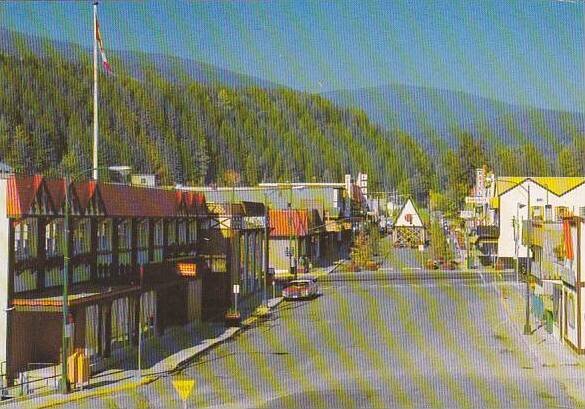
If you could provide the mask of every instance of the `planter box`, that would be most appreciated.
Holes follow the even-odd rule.
[[[225,326],[228,327],[237,327],[241,326],[241,316],[240,314],[226,313],[225,317]]]

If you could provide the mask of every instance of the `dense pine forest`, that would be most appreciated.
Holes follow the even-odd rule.
[[[145,76],[140,80],[117,70],[115,75],[100,74],[100,162],[104,164],[128,164],[137,172],[156,173],[164,184],[182,183],[191,185],[226,184],[226,175],[235,170],[240,175],[242,184],[255,184],[262,181],[341,181],[345,173],[367,172],[373,190],[395,189],[411,194],[420,201],[426,201],[430,192],[438,192],[436,202],[441,208],[455,210],[471,185],[474,167],[486,165],[501,174],[562,174],[571,175],[582,174],[585,167],[580,140],[562,149],[556,163],[548,163],[529,139],[517,146],[502,145],[486,148],[483,135],[473,135],[461,129],[456,147],[439,146],[433,151],[424,151],[420,143],[407,133],[383,128],[371,122],[362,110],[355,108],[340,108],[323,97],[282,88],[262,89],[257,87],[235,88],[191,82],[178,84],[167,81],[157,71],[144,68]],[[14,55],[0,54],[0,159],[21,172],[38,172],[55,176],[91,167],[92,125],[92,69],[87,62],[68,61],[57,55],[40,57],[30,54]]]
[[[368,172],[374,186],[393,186],[409,178],[427,178],[434,173],[429,160],[408,135],[386,132],[371,123],[363,112],[353,109],[340,109],[322,97],[305,94],[286,89],[266,90],[255,88],[236,89],[198,84],[178,85],[167,82],[153,71],[145,80],[139,81],[122,73],[114,75],[100,74],[100,103],[99,118],[101,163],[132,165],[136,171],[159,174],[162,182],[198,185],[224,182],[223,175],[228,170],[238,171],[244,184],[275,180],[342,181],[344,173]],[[54,174],[91,167],[92,119],[92,72],[89,66],[65,61],[57,57],[14,56],[0,55],[0,153],[2,160],[21,171]]]

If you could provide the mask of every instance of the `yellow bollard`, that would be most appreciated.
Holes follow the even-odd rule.
[[[90,375],[89,358],[83,353],[79,353],[77,361],[77,373],[78,377],[77,382],[81,386],[82,390],[84,385],[89,384]]]
[[[72,386],[78,383],[78,368],[77,361],[79,358],[79,352],[75,352],[69,356],[67,360],[67,375],[69,382]]]

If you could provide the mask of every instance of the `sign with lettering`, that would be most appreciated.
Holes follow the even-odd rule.
[[[197,273],[197,267],[195,263],[177,263],[177,271],[179,275],[186,277],[196,277]]]
[[[262,216],[251,216],[247,217],[243,217],[243,228],[246,229],[253,229],[264,228],[265,226],[265,218]]]

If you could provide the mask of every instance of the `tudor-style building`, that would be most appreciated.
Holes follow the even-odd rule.
[[[239,285],[238,308],[243,316],[247,316],[261,303],[264,268],[266,235],[265,230],[265,209],[262,203],[242,201],[234,203],[208,203],[208,212],[209,216],[202,225],[202,234],[199,250],[200,259],[206,264],[207,268],[201,275],[203,279],[203,299],[204,319],[209,320],[222,319],[227,309],[234,306],[233,285]]]
[[[41,176],[10,176],[0,180],[0,335],[0,361],[4,361],[8,380],[12,379],[31,362],[59,362],[62,328],[63,253],[66,244],[70,250],[69,289],[69,309],[74,328],[71,346],[84,349],[94,362],[99,362],[100,358],[121,355],[125,347],[136,343],[139,318],[149,328],[145,336],[161,335],[166,327],[199,320],[201,316],[202,285],[197,273],[206,267],[196,260],[200,223],[208,217],[204,196],[198,193],[95,182],[84,182],[70,185],[70,235],[64,236],[64,205],[66,184],[63,179],[48,179]]]

